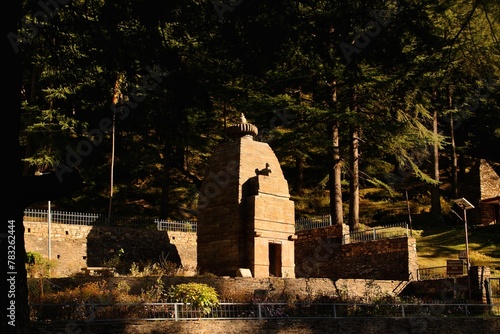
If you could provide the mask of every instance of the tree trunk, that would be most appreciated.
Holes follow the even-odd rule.
[[[438,114],[437,110],[434,110],[433,117],[433,131],[434,139],[432,159],[432,179],[438,183],[432,186],[431,191],[431,214],[437,219],[441,218],[440,186],[439,183],[440,179],[439,162],[439,154],[438,131]]]
[[[453,88],[449,86],[448,91],[448,108],[450,109],[449,118],[450,140],[450,148],[451,170],[451,194],[452,198],[458,198],[458,160],[456,150],[455,138],[454,125],[453,115],[451,111],[453,104],[452,96]]]
[[[356,127],[352,127],[351,132],[350,159],[351,174],[350,183],[350,190],[349,213],[349,224],[351,232],[359,228],[359,131]]]
[[[304,171],[303,161],[302,157],[298,156],[296,156],[295,171],[295,178],[293,188],[293,190],[297,195],[301,195],[303,191],[303,169]]]
[[[464,146],[465,134],[464,126],[463,125],[458,129],[457,133],[457,137],[458,147],[463,149],[459,149],[458,160],[458,185],[459,183],[458,189],[459,195],[460,193],[460,184],[464,179],[465,181],[466,173],[466,165],[467,163],[465,154],[465,150],[463,147]]]
[[[343,223],[343,208],[342,193],[341,182],[342,162],[340,154],[340,145],[339,124],[336,120],[331,126],[329,130],[332,144],[332,161],[333,163],[330,169],[330,212],[332,219],[332,223],[342,225]]]
[[[170,186],[171,180],[170,176],[171,160],[172,149],[169,145],[165,145],[163,152],[163,169],[161,193],[160,206],[160,219],[167,219],[171,217],[169,217],[170,211]]]

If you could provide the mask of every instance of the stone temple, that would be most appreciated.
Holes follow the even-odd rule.
[[[218,145],[208,163],[207,170],[202,185],[198,206],[197,245],[197,261],[200,272],[207,272],[222,276],[236,276],[240,273],[250,271],[253,277],[295,277],[294,260],[295,221],[294,202],[290,200],[288,184],[284,176],[277,158],[270,146],[266,143],[254,141],[254,137],[258,134],[258,129],[247,121],[242,114],[241,123],[226,128],[229,140]]]

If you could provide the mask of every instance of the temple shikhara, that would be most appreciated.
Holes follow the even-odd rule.
[[[221,143],[215,150],[208,164],[208,168],[203,181],[198,207],[197,252],[197,261],[200,272],[208,272],[218,275],[237,276],[243,269],[254,277],[295,277],[294,260],[295,221],[294,204],[290,199],[288,184],[284,176],[277,158],[270,146],[266,143],[255,141],[254,137],[258,135],[258,129],[247,121],[242,114],[240,123],[227,128],[228,141]]]

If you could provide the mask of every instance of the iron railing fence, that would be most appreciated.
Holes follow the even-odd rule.
[[[420,280],[432,280],[448,278],[448,277],[465,276],[467,275],[467,265],[464,260],[463,266],[462,275],[448,275],[447,266],[442,266],[422,268],[417,269],[417,279]]]
[[[435,267],[421,268],[417,269],[417,280],[432,280],[443,279],[448,277],[447,272],[447,266],[439,266]]]
[[[51,210],[50,213],[51,222],[55,223],[76,225],[97,226],[123,227],[138,228],[145,228],[162,230],[175,231],[196,232],[196,221],[172,221],[162,220],[155,218],[122,216],[114,215],[110,217],[103,214],[57,211]],[[25,209],[24,214],[24,222],[35,222],[48,223],[49,219],[49,210]]]
[[[52,323],[72,321],[99,322],[140,320],[175,320],[221,319],[260,319],[283,318],[295,319],[304,318],[341,318],[352,317],[356,318],[381,317],[497,317],[500,304],[374,304],[334,303],[222,303],[206,312],[197,309],[188,304],[178,303],[136,303],[106,304],[83,303],[79,304],[34,304],[30,305],[32,323]]]
[[[306,217],[297,219],[295,222],[295,227],[296,231],[307,230],[324,227],[331,226],[332,224],[331,216],[329,215],[325,215],[313,218],[308,218]]]
[[[369,229],[351,232],[343,235],[342,244],[372,241],[376,240],[409,236],[408,224],[404,222],[399,223],[387,225],[376,227]]]
[[[57,211],[51,210],[50,213],[52,222],[64,224],[83,225],[104,225],[106,224],[104,215],[90,213],[72,212]],[[25,209],[24,212],[24,222],[38,222],[47,223],[49,220],[49,210]]]
[[[173,231],[197,232],[197,221],[172,221],[146,217],[140,217],[120,216],[114,215],[109,217],[103,214],[58,211],[50,210],[51,222],[65,224],[96,226],[144,228]],[[347,243],[362,242],[381,239],[408,236],[408,225],[405,223],[383,226],[361,231],[352,232],[343,236],[343,243]],[[326,227],[332,225],[330,214],[314,218],[298,218],[295,224],[297,231]],[[49,219],[49,210],[27,209],[24,212],[24,222],[38,222],[47,223]]]
[[[164,231],[172,231],[193,232],[197,232],[197,222],[193,221],[169,221],[165,220],[155,219],[156,227],[157,225],[157,230]]]
[[[490,278],[489,281],[489,288],[491,292],[491,297],[500,299],[500,278]]]

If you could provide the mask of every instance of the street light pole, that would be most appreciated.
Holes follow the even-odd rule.
[[[464,221],[465,231],[466,249],[466,254],[467,268],[468,273],[470,269],[469,246],[468,239],[468,232],[467,213],[467,209],[465,208],[463,209]]]
[[[468,201],[464,198],[459,198],[461,199],[457,199],[453,200],[453,202],[463,209],[463,218],[465,229],[465,235],[466,251],[467,273],[468,288],[469,298],[471,298],[471,292],[470,271],[470,260],[469,253],[468,234],[468,230],[467,215],[466,211],[469,209],[474,209],[475,207]]]
[[[52,219],[51,208],[51,201],[48,201],[48,259],[51,260],[51,223]]]

